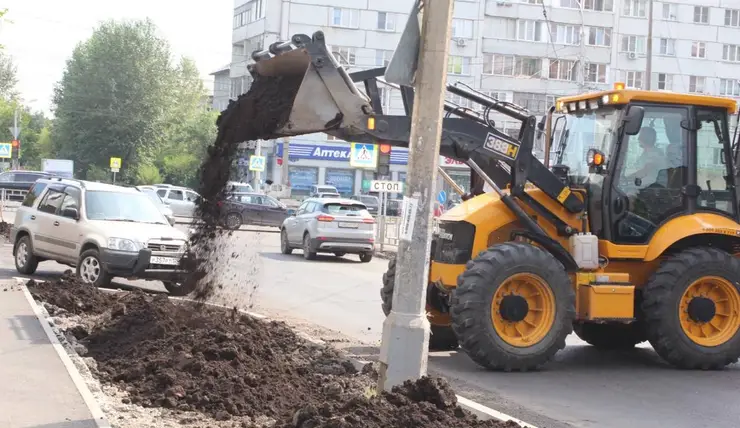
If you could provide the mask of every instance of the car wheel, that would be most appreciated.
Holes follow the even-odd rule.
[[[360,253],[359,257],[361,262],[363,263],[367,263],[371,261],[373,257],[373,254],[368,252],[363,252],[365,253]]]
[[[112,277],[105,269],[101,261],[98,249],[90,249],[85,251],[81,254],[77,268],[77,275],[80,280],[85,283],[97,287],[102,287],[110,285]]]
[[[342,257],[347,254],[344,252],[336,252],[333,254],[337,257]]]
[[[281,253],[287,255],[292,254],[293,249],[290,246],[288,240],[286,231],[284,229],[282,230],[281,231]]]
[[[174,282],[168,281],[163,281],[163,284],[167,291],[168,291],[169,295],[178,297],[185,296],[189,294],[194,290],[197,283],[196,281],[189,281],[185,283]]]
[[[314,251],[312,251],[310,243],[311,239],[308,233],[304,235],[303,244],[303,255],[306,260],[314,260],[316,257],[317,253]]]
[[[236,230],[240,228],[243,222],[242,217],[240,214],[236,213],[230,213],[226,215],[225,223],[227,228],[232,230]]]
[[[15,255],[15,262],[16,268],[19,273],[28,275],[32,274],[36,271],[39,261],[36,256],[34,256],[30,237],[26,235],[20,238],[16,244]]]

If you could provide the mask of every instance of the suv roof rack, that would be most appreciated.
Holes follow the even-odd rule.
[[[77,179],[73,178],[55,177],[50,177],[49,180],[58,181],[60,182],[64,180],[68,180],[70,181],[77,182],[81,187],[85,188],[86,186],[84,182],[84,181]]]

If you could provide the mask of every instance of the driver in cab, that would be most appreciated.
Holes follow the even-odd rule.
[[[655,129],[650,127],[643,127],[639,133],[638,142],[642,150],[636,165],[637,170],[633,173],[626,177],[629,181],[634,182],[637,187],[643,188],[656,183],[659,169],[665,168],[665,155],[661,149],[656,146],[657,135]]]

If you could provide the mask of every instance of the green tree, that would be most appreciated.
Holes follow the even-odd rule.
[[[160,183],[162,182],[162,178],[159,170],[156,166],[148,164],[141,164],[138,166],[137,177],[137,181],[136,179],[138,185],[148,185]]]
[[[90,172],[97,174],[97,168],[107,165],[110,157],[122,157],[121,181],[135,181],[138,164],[152,161],[164,143],[167,130],[166,122],[172,98],[171,91],[174,81],[169,44],[156,34],[156,28],[150,20],[142,21],[106,22],[99,26],[90,38],[75,48],[54,94],[55,122],[52,131],[53,148],[59,157],[75,159],[76,170],[83,178]]]

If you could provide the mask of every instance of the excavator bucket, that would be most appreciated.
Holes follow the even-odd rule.
[[[346,136],[361,132],[366,122],[366,116],[372,113],[369,99],[357,89],[345,70],[337,61],[326,46],[323,32],[318,31],[312,37],[302,34],[294,35],[289,42],[279,42],[271,44],[267,50],[254,52],[251,57],[255,62],[247,67],[255,79],[259,76],[284,78],[281,90],[292,91],[292,94],[283,94],[285,99],[292,99],[289,118],[286,123],[274,132],[274,137],[291,136],[321,132],[327,132],[334,135]]]

